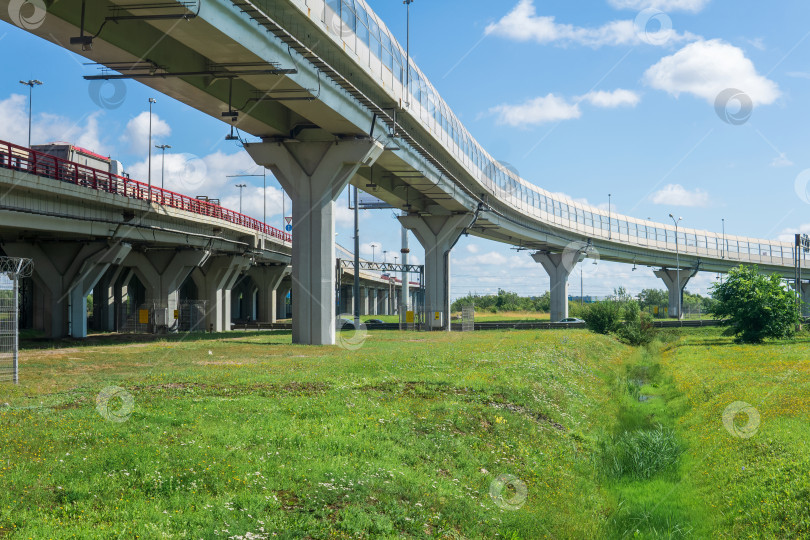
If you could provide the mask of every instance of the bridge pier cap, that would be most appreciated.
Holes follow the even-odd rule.
[[[245,144],[245,149],[256,163],[271,170],[292,201],[292,262],[293,344],[333,345],[335,341],[335,305],[334,298],[335,280],[334,203],[360,168],[372,166],[384,151],[384,145],[368,137],[345,137],[321,141],[290,139],[274,140]]]
[[[548,274],[550,281],[550,321],[555,322],[568,317],[568,279],[570,274],[579,262],[585,258],[588,245],[584,245],[575,249],[567,249],[561,253],[556,253],[541,251],[531,254],[534,261],[542,265]]]

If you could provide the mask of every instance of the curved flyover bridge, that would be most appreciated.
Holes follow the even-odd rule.
[[[204,0],[128,6],[117,0],[102,0],[84,13],[81,0],[53,2],[42,24],[31,32],[60,45],[69,47],[108,68],[92,79],[132,78],[215,117],[232,120],[238,129],[262,140],[244,146],[257,163],[270,168],[293,200],[293,338],[296,343],[334,344],[334,201],[349,182],[402,210],[401,224],[411,230],[425,249],[425,304],[428,311],[441,311],[445,328],[449,328],[449,254],[461,234],[467,233],[533,250],[533,258],[551,275],[552,318],[567,314],[567,277],[582,257],[598,255],[601,259],[659,267],[658,274],[670,290],[670,313],[676,315],[677,299],[690,277],[697,271],[723,272],[742,263],[757,264],[762,271],[794,277],[792,244],[681,228],[606,212],[545,191],[503,167],[477,143],[364,0]],[[803,297],[808,298],[810,287],[803,285]]]

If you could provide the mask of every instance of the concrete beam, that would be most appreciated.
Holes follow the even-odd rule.
[[[257,164],[270,168],[292,200],[293,233],[292,262],[293,344],[331,345],[335,343],[335,283],[334,202],[361,166],[372,166],[385,148],[373,139],[358,139],[320,142],[311,141],[269,142],[246,144],[245,148]]]
[[[468,214],[422,216],[414,214],[398,217],[404,227],[413,232],[425,251],[425,308],[428,315],[427,319],[429,324],[434,320],[433,313],[438,312],[442,313],[442,327],[447,331],[451,331],[450,320],[450,252],[463,232],[472,222],[472,216]]]

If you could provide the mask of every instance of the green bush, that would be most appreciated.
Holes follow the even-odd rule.
[[[623,309],[623,314],[624,324],[617,327],[616,333],[620,340],[628,344],[635,346],[647,345],[653,341],[657,333],[648,314],[641,312],[639,304],[633,300],[624,304]]]
[[[613,300],[606,300],[591,304],[583,311],[582,316],[586,323],[588,329],[601,334],[608,334],[616,331],[620,324],[622,313],[621,304]]]
[[[801,319],[796,306],[794,293],[787,288],[778,274],[767,276],[759,274],[755,266],[741,266],[731,270],[723,284],[715,284],[712,288],[712,296],[717,301],[711,310],[713,316],[723,320],[740,342],[747,343],[760,343],[767,339],[779,339],[792,337]]]

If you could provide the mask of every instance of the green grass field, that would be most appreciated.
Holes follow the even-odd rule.
[[[635,349],[583,330],[474,332],[468,334],[372,332],[360,349],[292,346],[288,333],[235,333],[120,344],[102,337],[82,347],[24,350],[20,386],[0,384],[0,538],[510,538],[796,538],[810,535],[810,492],[808,338],[765,346],[738,346],[714,328],[668,335],[649,349]],[[734,402],[747,402],[760,414],[755,432],[745,412],[732,419],[724,409]]]

